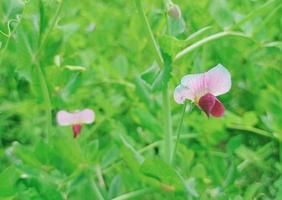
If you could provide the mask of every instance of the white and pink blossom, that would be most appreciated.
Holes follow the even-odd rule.
[[[93,110],[89,109],[83,109],[85,110],[74,112],[69,112],[62,110],[58,112],[56,117],[57,121],[58,124],[62,126],[72,126],[73,133],[74,137],[76,137],[80,134],[81,130],[83,124],[90,124],[94,122],[95,120],[95,114]]]
[[[193,74],[186,75],[181,79],[181,83],[176,87],[174,94],[174,98],[177,103],[183,104],[186,99],[190,100],[196,104],[209,116],[211,115],[215,117],[221,117],[224,113],[225,109],[223,105],[216,97],[223,94],[227,93],[231,88],[231,76],[228,70],[223,66],[223,65],[219,64],[205,73]]]

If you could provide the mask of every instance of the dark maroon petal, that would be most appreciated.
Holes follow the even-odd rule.
[[[213,95],[209,93],[206,94],[199,99],[199,104],[198,102],[199,107],[207,114],[208,117],[210,115],[211,111],[212,110],[214,106],[216,101],[216,97]]]
[[[211,113],[211,115],[215,117],[219,117],[223,116],[225,109],[223,104],[217,99],[215,99],[215,103],[210,113]]]
[[[75,138],[80,134],[82,126],[80,124],[76,124],[72,126],[73,134],[74,138]]]

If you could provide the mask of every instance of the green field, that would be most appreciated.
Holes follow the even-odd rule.
[[[282,4],[281,0],[174,0],[84,0],[0,0],[0,200],[149,200],[282,200]]]

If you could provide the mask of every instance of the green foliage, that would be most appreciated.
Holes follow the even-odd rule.
[[[95,1],[37,0],[1,0],[0,5],[0,200],[8,200],[115,199],[192,199],[210,200],[273,199],[278,200],[282,198],[282,143],[282,132],[281,53],[282,49],[281,22],[282,3],[278,0],[257,1],[229,0],[174,1],[181,10],[181,15],[175,18],[166,11],[166,4],[171,1],[127,0]],[[220,62],[230,70],[232,77],[232,90],[219,98],[225,104],[226,112],[223,118],[208,118],[195,106],[185,113],[183,127],[175,157],[172,163],[164,161],[165,150],[164,133],[167,126],[164,122],[164,107],[161,90],[168,90],[172,112],[173,141],[175,142],[182,106],[173,102],[173,91],[183,76],[190,73],[204,72]],[[78,138],[73,139],[71,127],[58,127],[55,117],[58,110],[73,111],[89,107],[96,112],[95,124],[84,125]],[[147,17],[147,23],[140,17],[140,13]],[[209,38],[219,33],[221,37]],[[182,53],[185,48],[189,49],[188,53]]]
[[[184,190],[183,185],[183,184],[180,177],[179,176],[175,170],[173,169],[167,164],[162,160],[157,158],[155,158],[151,160],[145,160],[145,161],[141,166],[140,171],[153,182],[158,185],[165,190],[170,191]]]

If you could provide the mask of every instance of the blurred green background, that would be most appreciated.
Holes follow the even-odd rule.
[[[49,200],[72,199],[116,199],[217,199],[243,200],[260,199],[267,200],[282,199],[282,143],[282,78],[281,58],[282,42],[282,3],[278,0],[226,0],[174,1],[181,7],[182,15],[180,19],[168,17],[173,30],[169,37],[166,32],[166,13],[163,1],[142,0],[146,15],[162,51],[172,57],[187,46],[217,33],[232,30],[243,36],[225,36],[199,46],[173,63],[168,82],[172,110],[173,131],[175,135],[181,117],[182,107],[173,101],[173,91],[184,74],[203,72],[220,63],[230,70],[232,77],[232,88],[230,92],[220,97],[227,110],[225,116],[219,119],[207,118],[195,105],[192,111],[185,114],[181,138],[174,166],[170,165],[163,161],[163,110],[161,92],[153,89],[153,80],[160,69],[155,61],[154,52],[147,36],[145,27],[133,1],[127,0],[85,0],[81,1],[59,0],[0,0],[0,199],[6,200],[45,199]],[[96,113],[96,122],[92,125],[83,126],[81,135],[73,140],[71,127],[57,127],[55,119],[56,112],[63,109],[71,111],[91,107]]]

